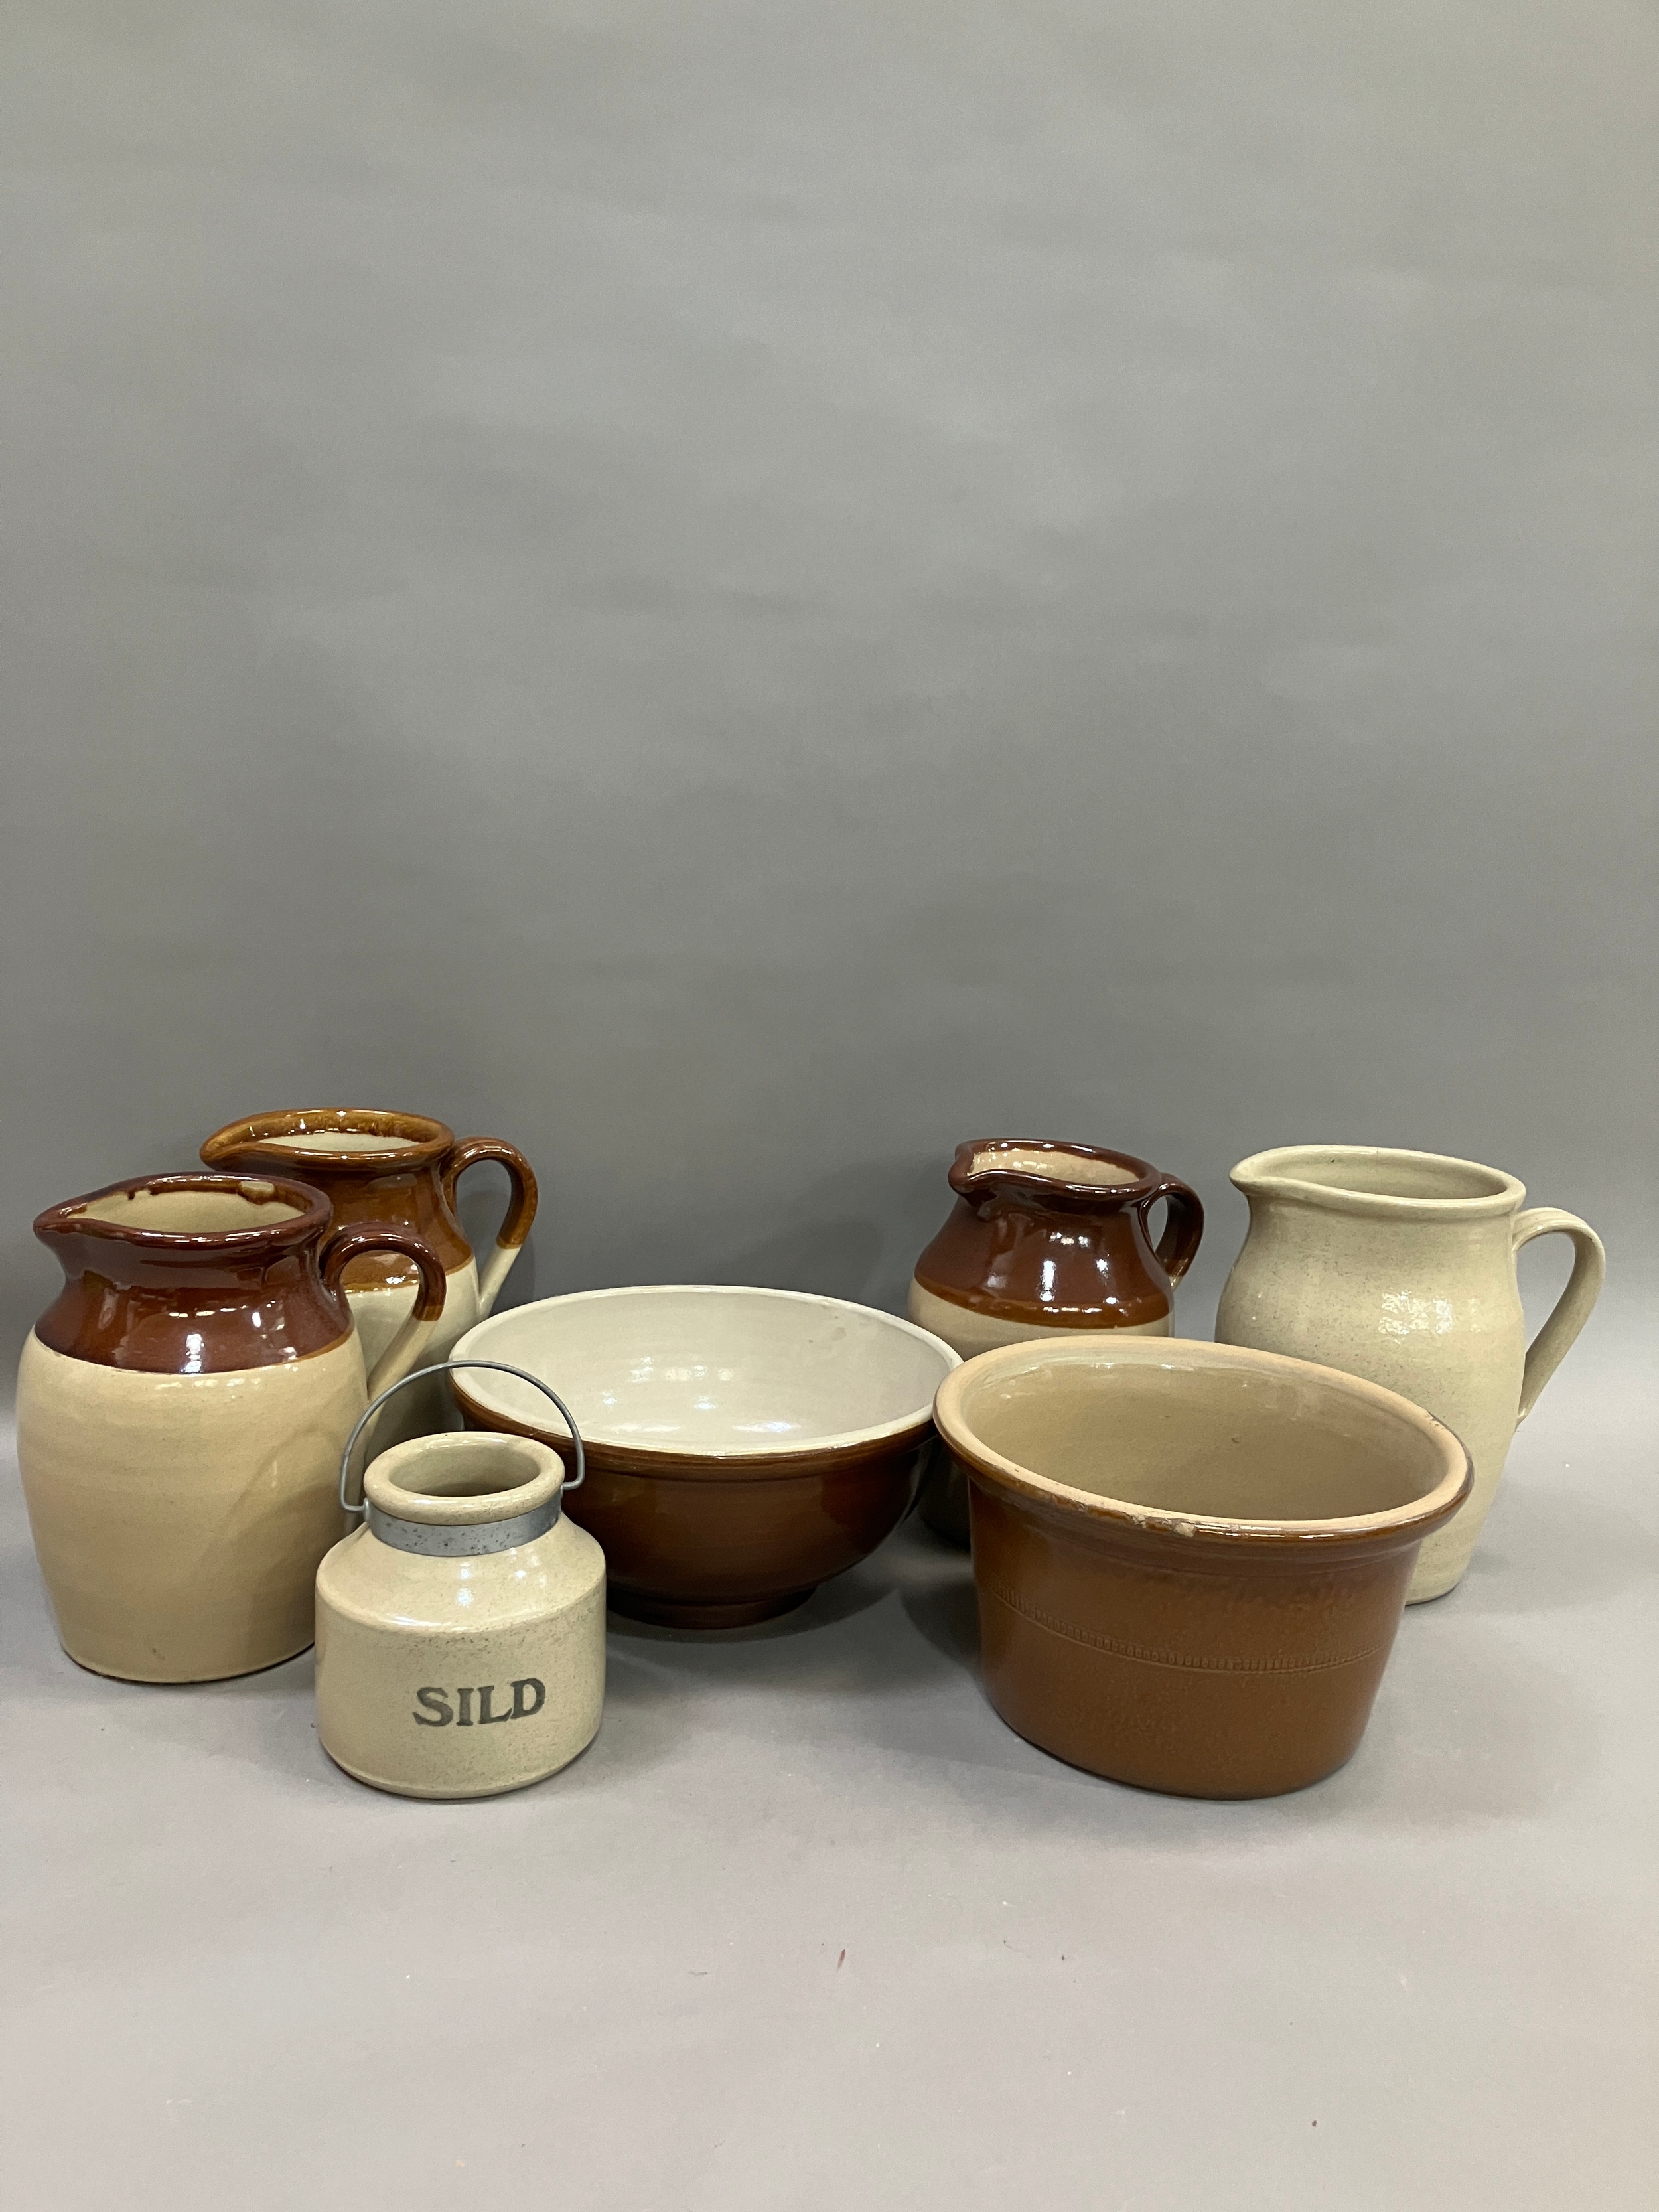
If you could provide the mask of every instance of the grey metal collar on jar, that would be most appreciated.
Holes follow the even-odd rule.
[[[557,1493],[544,1504],[509,1518],[465,1525],[440,1525],[403,1519],[388,1514],[371,1501],[367,1503],[367,1527],[384,1544],[405,1553],[444,1558],[464,1558],[502,1553],[532,1542],[548,1533],[560,1518],[561,1503]]]

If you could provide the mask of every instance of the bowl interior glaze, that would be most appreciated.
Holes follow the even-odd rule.
[[[1108,1504],[1180,1518],[1291,1528],[1410,1512],[1462,1475],[1462,1449],[1441,1426],[1389,1395],[1327,1370],[1266,1354],[1239,1358],[1236,1349],[1167,1340],[1110,1350],[1042,1352],[964,1375],[950,1392],[954,1416],[980,1447],[1026,1476]]]
[[[497,1314],[465,1334],[453,1356],[498,1360],[542,1377],[569,1403],[586,1441],[647,1452],[725,1459],[787,1455],[898,1436],[927,1420],[936,1388],[959,1362],[948,1346],[911,1323],[856,1304],[809,1294],[715,1285],[629,1287],[557,1297]],[[511,1377],[477,1370],[454,1378],[467,1401],[538,1432],[562,1433],[556,1411],[542,1395]]]

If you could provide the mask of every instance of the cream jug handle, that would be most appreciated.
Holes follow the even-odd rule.
[[[1570,1237],[1576,1250],[1568,1285],[1526,1354],[1517,1420],[1524,1419],[1583,1328],[1601,1290],[1606,1267],[1604,1247],[1596,1233],[1578,1217],[1556,1207],[1538,1207],[1519,1213],[1512,1224],[1512,1249],[1518,1253],[1522,1247],[1542,1236],[1559,1232]]]
[[[347,1302],[341,1279],[347,1266],[356,1257],[374,1251],[392,1251],[413,1261],[420,1272],[420,1283],[413,1310],[365,1380],[370,1398],[405,1374],[430,1337],[445,1304],[448,1280],[438,1255],[417,1232],[398,1224],[368,1220],[337,1227],[325,1237],[318,1252],[318,1265],[327,1289],[346,1307]]]
[[[539,1198],[536,1177],[524,1155],[504,1139],[471,1136],[459,1140],[443,1162],[441,1179],[445,1200],[453,1212],[458,1179],[470,1166],[484,1160],[495,1160],[506,1168],[511,1184],[508,1208],[499,1230],[494,1251],[479,1269],[479,1318],[487,1317],[535,1219]]]
[[[458,1358],[441,1361],[407,1373],[373,1399],[355,1425],[343,1453],[339,1480],[339,1501],[345,1512],[361,1514],[366,1511],[360,1482],[355,1485],[350,1480],[352,1456],[360,1437],[386,1400],[405,1385],[458,1369],[486,1369],[511,1376],[541,1391],[556,1407],[568,1428],[574,1445],[574,1469],[561,1484],[560,1496],[581,1486],[585,1479],[585,1449],[574,1416],[561,1397],[540,1379],[509,1364],[476,1359]],[[355,1488],[357,1496],[348,1494]]]

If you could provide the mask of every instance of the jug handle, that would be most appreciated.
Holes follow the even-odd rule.
[[[370,1399],[407,1372],[430,1336],[443,1311],[448,1283],[439,1256],[417,1232],[391,1223],[368,1221],[337,1226],[325,1239],[318,1252],[318,1263],[326,1287],[345,1306],[346,1299],[341,1279],[347,1266],[356,1258],[374,1251],[392,1251],[412,1261],[420,1271],[420,1285],[413,1310],[365,1381]]]
[[[459,1140],[443,1162],[441,1176],[444,1199],[453,1212],[455,1209],[456,1186],[461,1175],[474,1164],[485,1160],[497,1161],[507,1169],[511,1186],[508,1206],[490,1257],[479,1272],[479,1319],[489,1316],[498,1294],[529,1232],[538,1210],[538,1193],[536,1177],[524,1155],[507,1141],[489,1137],[469,1137]]]
[[[1173,1286],[1186,1273],[1198,1251],[1205,1226],[1204,1209],[1196,1194],[1177,1177],[1162,1176],[1155,1190],[1137,1206],[1144,1235],[1149,1209],[1161,1198],[1169,1203],[1163,1234],[1153,1255]]]
[[[1538,1207],[1517,1214],[1512,1226],[1512,1250],[1517,1253],[1524,1245],[1544,1235],[1565,1233],[1576,1249],[1571,1274],[1563,1293],[1528,1349],[1525,1359],[1517,1419],[1524,1419],[1586,1322],[1602,1287],[1606,1267],[1604,1247],[1596,1233],[1578,1217],[1556,1207]]]

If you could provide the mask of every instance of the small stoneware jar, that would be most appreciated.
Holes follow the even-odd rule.
[[[33,1229],[64,1267],[65,1286],[25,1342],[17,1382],[18,1455],[33,1539],[65,1650],[90,1670],[136,1680],[183,1683],[249,1674],[293,1656],[311,1644],[315,1566],[342,1530],[336,1475],[340,1449],[373,1389],[408,1370],[442,1315],[446,1276],[437,1256],[412,1230],[370,1221],[332,1227],[323,1194],[297,1181],[196,1171],[131,1180],[48,1209]],[[418,1275],[410,1316],[368,1376],[340,1279],[356,1259],[389,1253]]]
[[[217,1131],[201,1146],[201,1158],[212,1168],[302,1176],[328,1196],[336,1222],[391,1219],[416,1231],[440,1255],[447,1275],[447,1287],[442,1322],[426,1348],[430,1358],[446,1358],[461,1334],[489,1314],[529,1233],[538,1205],[536,1179],[525,1157],[508,1142],[487,1136],[457,1139],[448,1126],[423,1115],[381,1109],[331,1108],[266,1113],[245,1118]],[[415,1298],[415,1271],[395,1255],[379,1255],[356,1261],[344,1276],[345,1291],[371,1364],[402,1324]],[[493,1252],[481,1270],[457,1218],[455,1199],[459,1178],[483,1161],[496,1161],[507,1170],[511,1197]],[[447,1401],[438,1383],[404,1394],[380,1418],[374,1434],[377,1448],[446,1425]]]
[[[1202,1205],[1189,1186],[1134,1156],[1085,1145],[1035,1139],[987,1139],[959,1145],[947,1178],[957,1200],[949,1217],[916,1264],[907,1308],[910,1318],[950,1344],[965,1360],[1007,1344],[1046,1338],[1051,1332],[1109,1329],[1142,1334],[1169,1334],[1172,1327],[1172,1289],[1196,1256],[1205,1226]],[[922,1489],[922,1518],[949,1541],[968,1541],[967,1494],[962,1471],[942,1452]],[[1152,1208],[1161,1200],[1168,1206],[1162,1234],[1155,1247],[1146,1228]]]
[[[364,1523],[328,1553],[316,1575],[316,1686],[319,1737],[332,1759],[354,1778],[390,1792],[433,1799],[490,1796],[540,1781],[568,1764],[592,1741],[600,1724],[605,1680],[605,1559],[597,1541],[562,1514],[562,1492],[581,1482],[580,1440],[568,1484],[558,1454],[532,1439],[470,1432],[410,1440],[376,1457],[363,1477],[362,1502],[351,1496],[350,1462],[362,1421],[341,1464],[341,1497],[347,1510],[364,1512]]]

